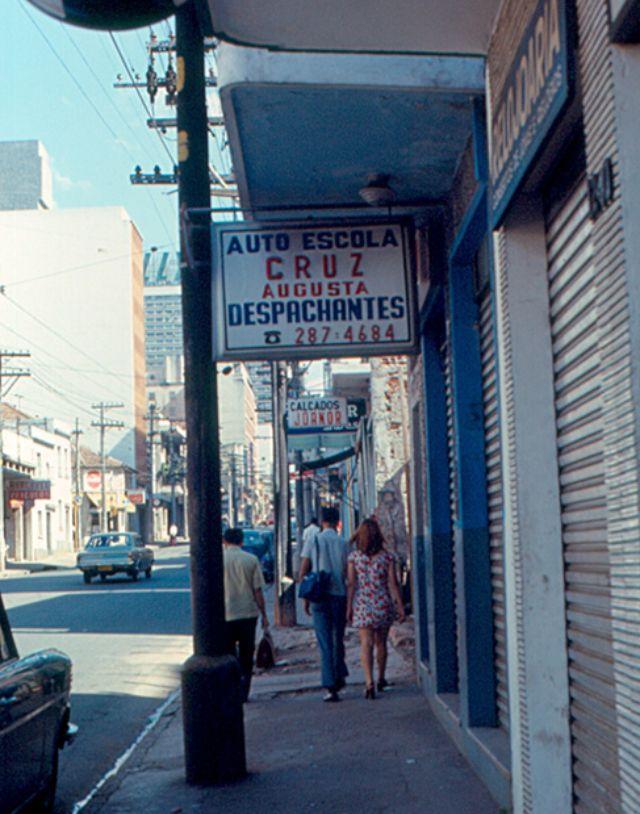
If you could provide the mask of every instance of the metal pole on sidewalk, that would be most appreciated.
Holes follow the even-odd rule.
[[[274,499],[276,542],[276,569],[275,614],[276,624],[280,626],[296,626],[296,601],[295,594],[296,584],[293,578],[292,570],[290,536],[290,516],[289,473],[287,442],[284,424],[287,394],[287,367],[285,362],[274,362],[272,366],[274,431],[274,469],[275,479]]]
[[[220,468],[216,372],[212,357],[211,242],[209,214],[188,214],[191,209],[209,210],[210,203],[203,38],[193,1],[189,0],[176,11],[176,40],[177,50],[179,198],[181,226],[181,260],[185,369],[185,391],[188,455],[189,524],[191,539],[191,572],[194,654],[185,662],[182,672],[182,689],[186,779],[191,784],[210,785],[238,779],[246,774],[245,748],[239,666],[235,658],[225,654],[225,624],[221,510]]]

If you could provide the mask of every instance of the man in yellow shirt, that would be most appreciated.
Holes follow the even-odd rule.
[[[252,675],[257,619],[261,616],[263,628],[268,627],[268,622],[263,592],[264,580],[259,560],[256,556],[242,550],[243,534],[241,529],[231,528],[224,531],[223,542],[224,583],[227,649],[230,654],[237,656],[240,664],[243,695],[245,701],[248,699]]]

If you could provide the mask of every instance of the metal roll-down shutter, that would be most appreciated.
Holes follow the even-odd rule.
[[[490,546],[496,682],[496,700],[500,725],[508,731],[509,715],[505,612],[503,522],[503,505],[498,393],[492,297],[489,285],[485,284],[478,300],[479,314],[484,412],[486,475],[488,508],[488,526]]]
[[[575,814],[613,814],[621,811],[619,790],[611,619],[611,589],[607,539],[601,376],[595,294],[595,276],[586,180],[582,180],[547,206],[546,224],[551,333],[552,339],[566,601],[574,795]]]

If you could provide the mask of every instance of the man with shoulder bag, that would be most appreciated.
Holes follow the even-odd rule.
[[[306,613],[311,613],[321,658],[322,683],[327,692],[323,700],[327,702],[335,702],[340,700],[338,693],[345,685],[348,672],[345,661],[344,638],[346,619],[346,579],[347,545],[337,530],[339,519],[338,509],[334,507],[325,507],[321,514],[322,531],[305,541],[301,555],[300,584],[299,596],[304,600]]]

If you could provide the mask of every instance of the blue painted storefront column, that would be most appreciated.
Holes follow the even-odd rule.
[[[456,552],[456,590],[459,641],[461,717],[465,726],[495,726],[497,722],[495,691],[494,645],[490,549],[488,523],[482,371],[478,306],[474,287],[473,258],[479,247],[486,228],[486,202],[484,191],[480,190],[468,213],[469,217],[460,232],[460,239],[454,245],[450,260],[449,277],[450,336],[452,357],[455,446],[458,482],[458,516],[454,533]]]
[[[422,342],[425,400],[428,521],[428,536],[426,542],[426,573],[427,611],[429,639],[430,667],[434,682],[434,690],[438,693],[456,692],[458,688],[458,665],[457,660],[453,562],[453,546],[449,492],[445,375],[437,335],[433,330],[428,330],[423,335]]]

